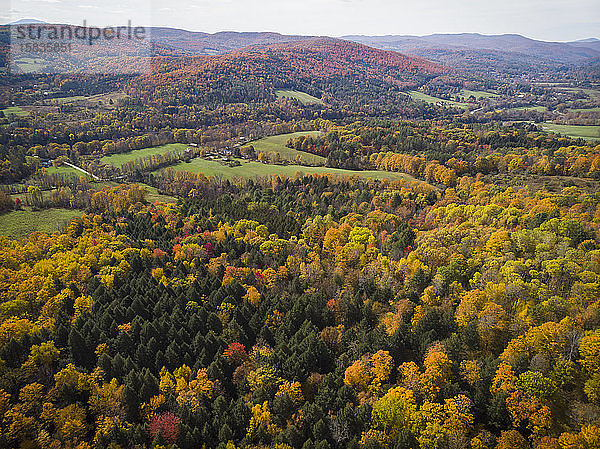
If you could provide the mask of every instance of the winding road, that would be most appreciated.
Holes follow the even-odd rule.
[[[102,180],[99,177],[89,172],[82,168],[72,164],[69,162],[64,162],[64,164],[74,169],[84,173],[93,178],[94,180],[98,181]]]

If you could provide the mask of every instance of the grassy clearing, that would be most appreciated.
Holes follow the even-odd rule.
[[[556,89],[559,90],[570,92],[575,92],[579,91],[584,90],[584,89],[572,87],[561,86],[557,86]]]
[[[443,99],[435,97],[416,91],[410,91],[406,93],[414,100],[424,101],[428,103],[442,103],[448,106],[462,108],[466,109],[469,105],[466,103],[462,103]]]
[[[557,87],[564,86],[565,82],[544,82],[537,81],[530,83],[534,85],[544,86]]]
[[[548,123],[544,123],[542,126],[543,129],[549,131],[562,134],[570,137],[579,138],[579,137],[589,139],[600,140],[600,126],[567,125]]]
[[[600,107],[594,107],[590,108],[569,108],[567,112],[598,112],[600,111]]]
[[[51,99],[51,102],[63,104],[64,103],[70,103],[72,102],[85,100],[89,97],[81,96],[70,96],[72,97],[67,97],[55,98]]]
[[[311,167],[296,165],[289,165],[285,166],[264,164],[257,162],[240,161],[242,166],[232,167],[226,166],[214,161],[206,160],[201,158],[197,158],[188,163],[183,162],[172,167],[173,169],[181,171],[188,171],[196,173],[202,173],[207,176],[219,177],[225,179],[263,177],[275,175],[282,175],[293,177],[298,173],[305,174],[326,174],[330,173],[342,176],[356,176],[373,179],[388,179],[392,180],[409,179],[414,179],[407,174],[382,171],[357,171],[340,169],[325,167]]]
[[[299,132],[266,137],[256,141],[252,142],[257,154],[261,152],[269,154],[279,153],[282,159],[294,162],[296,162],[296,159],[299,155],[301,162],[313,165],[325,165],[326,159],[323,157],[292,149],[285,146],[288,139],[306,135],[317,136],[323,134],[319,131],[307,131],[303,132]]]
[[[523,111],[534,111],[543,112],[547,111],[547,107],[538,105],[533,105],[535,106],[524,106],[520,107],[512,108],[511,109]]]
[[[117,101],[126,97],[126,93],[119,91],[114,91],[106,93],[89,96],[85,96],[81,95],[66,97],[52,98],[47,100],[45,104],[53,104],[51,105],[72,103],[78,106],[97,107],[101,106],[102,107],[112,108],[117,106]]]
[[[61,230],[73,218],[82,215],[83,211],[56,208],[37,211],[33,211],[29,209],[8,212],[0,215],[0,235],[9,236],[15,238],[22,238],[36,231],[40,232],[51,233]]]
[[[116,107],[117,101],[125,98],[128,96],[124,92],[120,91],[112,91],[114,92],[109,92],[90,96],[85,99],[91,103],[101,103],[109,107]],[[110,103],[111,99],[113,102],[112,106]]]
[[[113,108],[117,107],[118,101],[125,98],[127,95],[123,92],[117,91],[89,96],[82,99],[72,100],[73,103],[80,106],[92,107]]]
[[[303,105],[312,104],[323,104],[323,101],[320,99],[303,92],[291,90],[276,90],[275,93],[278,98],[290,98],[299,100]]]
[[[27,194],[23,192],[19,193],[9,194],[10,198],[14,201],[18,198],[21,200],[24,205],[27,199]],[[53,188],[55,189],[43,190],[42,191],[42,197],[44,201],[48,201],[50,198],[51,193],[57,189]],[[101,187],[100,183],[95,185],[97,185]]]
[[[600,90],[598,89],[583,88],[565,87],[558,87],[557,90],[560,90],[570,92],[578,92],[583,91],[586,95],[591,96],[600,96]]]
[[[25,73],[36,72],[42,69],[46,65],[46,61],[43,59],[38,59],[27,57],[21,57],[11,62],[11,65],[17,67]]]
[[[14,106],[3,109],[2,110],[5,116],[12,115],[20,116],[24,116],[29,114],[29,112],[22,109],[21,107],[17,106]]]
[[[177,203],[177,198],[169,196],[160,194],[156,188],[146,184],[142,183],[137,183],[147,191],[146,200],[150,203],[158,202],[171,203]]]
[[[178,143],[168,144],[161,146],[129,151],[125,153],[115,154],[101,158],[101,162],[118,167],[130,161],[154,155],[162,154],[173,151],[182,151],[189,145]]]
[[[472,96],[476,98],[476,99],[485,98],[490,98],[497,97],[499,96],[497,94],[483,91],[475,91],[466,89],[462,89],[460,93],[460,95],[466,97],[464,98],[468,98]]]
[[[83,177],[87,179],[89,176],[84,173],[69,166],[64,165],[59,167],[52,166],[47,168],[48,174],[59,174],[68,177],[76,178]]]

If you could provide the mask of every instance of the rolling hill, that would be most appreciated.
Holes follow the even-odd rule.
[[[448,73],[447,68],[418,57],[403,55],[396,52],[377,49],[362,44],[331,38],[306,38],[298,41],[266,45],[256,44],[223,55],[213,56],[158,58],[157,73],[164,74],[170,73],[176,76],[188,72],[197,73],[209,71],[216,73],[233,65],[238,65],[239,73],[245,73],[264,76],[273,81],[286,78],[303,80],[326,79],[350,76],[361,78],[377,78],[396,85],[409,83],[418,76],[430,77]]]
[[[228,103],[275,100],[277,90],[286,89],[303,92],[316,97],[335,109],[349,107],[366,112],[367,104],[379,103],[381,107],[395,107],[402,102],[399,92],[422,84],[433,78],[449,73],[448,69],[420,58],[377,49],[353,42],[330,38],[311,38],[298,41],[265,45],[256,44],[224,55],[208,56],[182,56],[156,57],[153,73],[142,77],[136,87],[144,90],[144,95],[151,103],[165,103],[165,94],[170,96],[170,104],[177,106],[182,104],[182,96],[174,95],[170,86],[183,82],[187,87],[186,96],[199,103]]]

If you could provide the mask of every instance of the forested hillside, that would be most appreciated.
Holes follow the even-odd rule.
[[[516,447],[557,448],[596,447],[600,439],[598,399],[598,312],[600,253],[598,246],[599,196],[571,186],[555,193],[498,187],[464,175],[455,187],[441,191],[424,182],[370,182],[313,177],[220,185],[201,177],[186,180],[186,197],[176,205],[146,204],[143,191],[133,186],[107,188],[91,196],[88,214],[72,222],[63,234],[34,234],[21,241],[2,240],[2,322],[0,328],[2,447],[122,447],[168,445],[184,448],[269,446],[315,448],[356,447]]]

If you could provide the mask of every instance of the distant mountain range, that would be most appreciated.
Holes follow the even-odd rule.
[[[313,38],[313,36],[283,35],[278,33],[270,32],[238,32],[228,31],[211,34],[164,27],[153,27],[150,31],[151,40],[160,46],[164,46],[190,54],[198,55],[201,54],[225,54],[248,46],[265,45],[299,41]]]
[[[533,72],[597,69],[600,64],[600,40],[592,38],[566,43],[540,41],[513,34],[499,35],[485,35],[470,33],[462,34],[438,34],[427,36],[345,36],[340,39],[361,43],[370,47],[419,57],[445,66],[488,76],[504,77],[519,76]],[[164,47],[167,53],[172,52],[189,55],[213,55],[229,53],[250,46],[252,47],[297,42],[315,38],[311,36],[285,35],[268,32],[223,32],[211,34],[166,28],[152,28],[151,33],[152,39],[159,54]]]
[[[501,71],[522,69],[527,70],[549,66],[592,64],[600,62],[600,40],[592,38],[571,42],[548,42],[531,39],[517,34],[485,35],[474,33],[463,33],[461,34],[435,34],[427,36],[394,35],[384,36],[373,36],[351,35],[342,38],[378,48],[419,56],[451,67],[480,70],[483,64],[490,69],[496,69]]]
[[[576,43],[585,43],[596,42],[600,42],[600,39],[596,38],[589,38],[585,39],[581,39],[573,42]]]
[[[518,77],[534,72],[574,70],[598,71],[600,64],[600,40],[595,37],[567,43],[541,41],[514,34],[498,35],[486,35],[471,33],[461,34],[438,34],[427,36],[345,36],[340,39],[356,42],[371,47],[419,57],[448,67],[467,71],[481,75],[497,77]],[[243,48],[297,42],[315,38],[311,36],[285,35],[269,32],[223,32],[212,34],[165,28],[153,28],[150,33],[158,53],[164,48],[168,54],[172,52],[187,55],[213,55],[229,53]]]
[[[23,18],[7,24],[5,25],[14,25],[33,24],[43,24],[48,23],[37,19],[29,18]]]
[[[438,34],[427,36],[366,36],[356,35],[344,36],[340,39],[352,41],[380,49],[415,55],[441,63],[447,63],[450,58],[444,58],[443,54],[452,55],[468,52],[495,54],[505,58],[511,55],[518,59],[523,57],[541,59],[548,62],[567,64],[576,64],[589,61],[600,57],[600,40],[592,38],[566,43],[540,41],[513,34],[499,35],[484,35],[472,33],[462,34]],[[212,34],[169,28],[151,28],[151,34],[153,42],[194,54],[224,54],[247,46],[264,45],[299,41],[316,36],[285,35],[271,32],[221,32]]]
[[[434,34],[426,36],[400,35],[371,36],[359,35],[349,35],[339,38],[356,42],[376,48],[421,56],[442,63],[453,58],[443,57],[468,52],[496,54],[506,57],[506,55],[519,55],[555,63],[576,64],[600,58],[600,39],[593,37],[570,42],[549,42],[532,39],[517,34],[487,35],[475,33],[462,33],[458,34]],[[286,35],[273,32],[242,32],[228,31],[213,33],[207,33],[167,27],[150,27],[150,33],[153,43],[192,54],[222,54],[231,52],[247,46],[266,45],[312,39],[318,36]],[[47,23],[31,18],[23,18],[6,25],[41,24]]]
[[[289,44],[318,39],[328,39],[332,42],[350,41],[381,50],[392,51],[419,58],[448,67],[488,76],[519,76],[533,72],[575,70],[590,70],[597,71],[600,66],[600,39],[594,37],[571,42],[546,42],[528,38],[517,34],[485,35],[474,33],[450,34],[435,34],[427,36],[396,35],[380,36],[349,35],[338,39],[311,36],[287,35],[271,32],[241,32],[227,31],[212,34],[165,27],[151,27],[149,31],[154,53],[163,56],[192,56],[229,54],[246,48],[256,48],[282,44]],[[44,22],[34,19],[21,19],[10,25],[39,24]],[[7,32],[8,26],[0,26],[0,34]],[[0,41],[7,40],[0,35]]]

